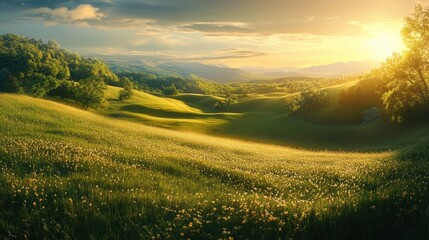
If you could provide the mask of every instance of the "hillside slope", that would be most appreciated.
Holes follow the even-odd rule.
[[[109,103],[106,109],[97,110],[97,112],[111,117],[128,120],[149,125],[188,131],[201,132],[206,132],[212,129],[217,129],[222,125],[228,123],[228,119],[237,117],[241,114],[229,113],[205,112],[199,108],[198,101],[193,101],[197,104],[194,108],[179,99],[181,98],[176,99],[167,97],[161,97],[135,90],[133,96],[129,100],[122,102],[118,100],[120,88],[108,86],[105,96]],[[211,109],[214,109],[212,104]]]
[[[160,129],[104,117],[57,103],[18,95],[0,94],[0,239],[37,238],[56,239],[60,238],[175,239],[183,238],[200,239],[283,239],[294,238],[399,239],[427,239],[429,217],[427,213],[429,180],[426,142],[416,148],[404,152],[356,153],[301,150]]]
[[[356,83],[352,81],[318,89],[329,96],[327,106],[299,116],[291,115],[286,102],[288,98],[299,95],[299,93],[278,92],[263,94],[251,94],[239,97],[238,102],[232,102],[229,106],[218,109],[214,107],[215,103],[226,99],[200,94],[181,94],[170,97],[157,96],[134,90],[134,96],[129,100],[122,102],[118,101],[120,88],[109,87],[106,93],[106,97],[109,103],[106,109],[96,110],[100,114],[139,123],[171,129],[203,133],[226,137],[230,137],[254,141],[315,149],[350,150],[361,150],[361,151],[390,149],[414,143],[416,139],[429,134],[429,125],[422,124],[413,126],[392,124],[380,119],[362,126],[360,122],[353,124],[341,124],[341,114],[335,112],[340,92]]]

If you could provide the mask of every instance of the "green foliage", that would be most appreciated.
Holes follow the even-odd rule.
[[[163,87],[162,91],[164,95],[171,96],[179,94],[180,92],[176,87],[174,84],[172,85],[167,87]]]
[[[98,79],[92,78],[87,78],[89,79],[80,80],[78,90],[76,96],[76,101],[81,104],[84,108],[90,108],[88,107],[98,108],[103,107],[105,103],[104,96],[104,91],[106,88],[106,86],[104,82]]]
[[[107,65],[103,62],[97,59],[90,58],[86,59],[81,57],[77,55],[70,55],[70,67],[71,79],[78,81],[89,78],[97,78],[103,80],[106,84],[113,85],[118,85],[119,81],[118,77],[112,72],[110,70]]]
[[[307,89],[303,91],[299,94],[300,95],[289,97],[291,98],[286,98],[285,100],[290,112],[295,113],[304,113],[317,110],[318,109],[322,107],[326,102],[327,96],[326,92],[321,91],[312,89]]]
[[[63,81],[59,81],[59,86],[48,93],[49,96],[55,96],[71,100],[75,100],[78,94],[79,90],[79,83],[77,82],[66,80],[61,80]]]
[[[385,61],[380,69],[375,70],[359,82],[357,86],[344,92],[340,105],[346,109],[362,109],[362,107],[378,107],[381,101],[386,112],[394,122],[401,122],[405,120],[415,120],[429,115],[429,89],[428,84],[429,78],[429,39],[429,8],[418,5],[415,9],[413,16],[406,18],[406,23],[402,31],[403,40],[407,47],[406,51],[401,54],[395,53]]]
[[[225,87],[221,84],[213,82],[209,82],[204,80],[192,78],[185,79],[185,78],[161,74],[157,75],[153,73],[148,73],[143,69],[137,68],[132,71],[128,72],[118,72],[118,77],[127,77],[132,82],[136,85],[137,89],[155,93],[161,93],[166,88],[173,88],[173,85],[180,92],[190,93],[207,94],[212,94],[219,95],[225,92]]]
[[[214,108],[217,109],[221,109],[225,108],[229,106],[231,102],[230,103],[230,99],[226,99],[224,100],[219,100],[215,103]]]
[[[402,160],[403,161],[409,161],[416,162],[423,161],[427,162],[429,154],[429,136],[428,138],[427,136],[423,138],[418,140],[415,144],[406,147],[401,150],[398,154],[398,159]]]
[[[429,90],[427,87],[427,77],[429,77],[429,71],[424,69],[429,67],[428,59],[423,63],[417,53],[410,51],[401,55],[397,54],[387,60],[383,66],[380,77],[386,85],[382,98],[386,110],[391,116],[393,121],[400,122],[408,118],[413,118],[421,114],[426,114],[429,110]]]
[[[56,79],[48,75],[44,75],[39,73],[31,73],[33,74],[28,74],[25,78],[21,83],[24,93],[25,93],[31,96],[38,97],[42,97],[46,95],[46,93],[57,87],[58,87],[58,83]]]
[[[294,96],[290,96],[286,98],[285,99],[285,104],[290,112],[293,113],[297,112],[300,108],[301,95],[295,95]]]
[[[374,69],[371,73],[360,77],[359,82],[351,87],[345,89],[341,91],[340,96],[338,103],[337,109],[337,113],[347,120],[347,122],[353,123],[357,123],[362,121],[362,112],[368,109],[374,108],[384,109],[382,98],[383,91],[384,86],[380,81],[378,71]]]
[[[0,70],[0,91],[9,92],[17,92],[21,93],[22,92],[22,88],[21,90],[18,80],[15,77],[11,76],[10,71],[6,68],[4,68]]]
[[[345,82],[350,81],[350,78],[322,78],[300,77],[288,77],[286,78],[282,78],[271,80],[266,80],[254,81],[239,83],[232,83],[226,85],[228,92],[235,94],[263,94],[268,93],[279,92],[294,93],[304,91],[307,89],[314,89],[333,85]]]
[[[223,109],[227,108],[230,104],[233,104],[238,102],[238,100],[237,96],[233,95],[228,95],[227,98],[223,99],[219,99],[214,105],[214,108],[217,109]]]
[[[82,100],[86,98],[80,92],[79,99],[74,98],[78,96],[76,93],[81,90],[77,85],[69,83],[68,80],[79,82],[84,80],[83,86],[88,85],[86,79],[97,79],[108,84],[116,85],[119,84],[119,79],[108,67],[105,63],[97,59],[85,58],[61,48],[59,44],[52,40],[45,44],[41,41],[22,37],[12,34],[0,35],[0,91],[7,92],[14,92],[27,94],[36,97],[42,97],[47,94],[76,100],[78,102],[85,102],[84,107],[95,105],[95,99],[89,101],[94,103],[91,103]],[[94,88],[99,88],[95,85]]]
[[[119,92],[119,100],[122,101],[130,99],[133,93],[133,85],[129,79],[125,77],[124,76],[121,80],[121,82],[124,88]]]

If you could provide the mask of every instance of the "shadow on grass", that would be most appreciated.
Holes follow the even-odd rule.
[[[121,108],[122,111],[124,111],[141,114],[146,114],[158,117],[169,118],[204,118],[204,115],[200,114],[176,112],[174,111],[169,111],[157,109],[150,108],[139,105],[127,105]]]

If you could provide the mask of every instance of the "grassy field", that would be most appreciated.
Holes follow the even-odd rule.
[[[425,138],[402,150],[367,153],[298,150],[293,148],[234,140],[193,133],[179,132],[117,120],[50,101],[16,95],[0,94],[0,239],[231,239],[429,239],[429,139]],[[183,103],[184,99],[157,101],[160,105],[144,104],[152,96],[139,100],[139,105],[167,114],[184,114],[184,119],[205,120],[210,114],[197,108],[198,104],[205,104],[203,100],[193,106]],[[116,109],[118,114],[124,114],[120,107],[128,107],[131,102],[111,104],[110,114]],[[238,117],[230,113],[220,113],[211,119],[223,120]],[[136,113],[139,119],[151,119],[140,113]],[[134,95],[133,101],[143,95]]]
[[[165,128],[170,128],[178,130],[202,132],[207,132],[229,122],[229,119],[234,118],[240,115],[236,113],[227,113],[205,112],[199,108],[193,107],[178,99],[157,96],[135,90],[132,99],[122,102],[118,100],[118,95],[121,88],[113,87],[109,86],[106,92],[106,98],[109,104],[105,109],[97,110],[96,112],[115,118],[123,119]],[[192,98],[192,94],[186,99],[194,100],[195,104],[200,107],[208,104],[203,101],[214,97],[205,96],[200,102],[198,98]],[[213,109],[214,101],[211,107]]]
[[[429,134],[429,124],[408,126],[393,124],[380,119],[366,125],[341,123],[340,114],[335,112],[340,92],[356,82],[352,81],[320,89],[326,92],[329,97],[327,106],[302,116],[295,116],[291,115],[286,104],[286,99],[298,94],[281,92],[264,94],[253,94],[240,98],[239,101],[223,109],[215,109],[214,104],[222,98],[212,96],[193,94],[182,94],[171,97],[156,96],[146,93],[135,91],[131,99],[123,102],[117,101],[120,88],[109,87],[105,94],[109,103],[107,108],[95,111],[101,114],[120,119],[166,128],[248,140],[266,143],[315,149],[375,151],[392,149],[413,143],[417,139]]]

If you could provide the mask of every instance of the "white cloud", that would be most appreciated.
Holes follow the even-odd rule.
[[[31,14],[41,18],[47,22],[51,24],[58,23],[81,23],[90,20],[99,20],[105,16],[104,14],[100,12],[100,9],[93,6],[89,4],[82,4],[73,9],[70,9],[63,7],[53,9],[45,7],[30,10]]]

